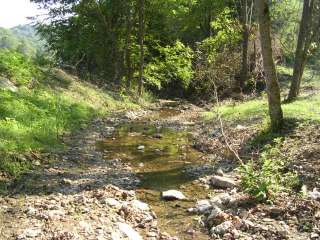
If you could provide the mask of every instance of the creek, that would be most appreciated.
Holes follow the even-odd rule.
[[[132,169],[139,177],[141,182],[138,189],[135,189],[140,200],[149,204],[158,217],[158,225],[163,232],[166,232],[181,239],[195,239],[200,240],[208,239],[208,234],[204,228],[197,223],[197,217],[187,212],[187,208],[194,207],[197,199],[205,199],[208,195],[208,191],[194,181],[197,177],[189,172],[188,169],[204,164],[202,158],[203,154],[192,147],[192,137],[189,129],[180,129],[176,127],[165,127],[160,125],[156,125],[153,121],[136,121],[120,124],[118,125],[112,135],[103,141],[98,143],[99,149],[105,153],[108,159],[119,159],[131,165]],[[161,192],[171,189],[178,190],[182,192],[189,199],[182,201],[164,201],[161,197]],[[153,115],[151,119],[159,119],[173,116],[178,114],[177,110],[163,108]]]

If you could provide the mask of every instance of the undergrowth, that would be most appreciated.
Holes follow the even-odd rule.
[[[320,124],[320,75],[313,70],[307,69],[303,78],[301,91],[301,95],[296,101],[282,105],[284,116],[284,125],[283,130],[277,133],[269,130],[269,124],[267,98],[265,94],[259,97],[249,100],[241,102],[222,102],[218,108],[204,114],[204,119],[209,120],[216,119],[218,113],[227,126],[233,126],[236,124],[243,124],[249,127],[249,129],[258,129],[257,133],[246,144],[259,152],[258,160],[253,160],[248,162],[240,168],[242,186],[244,191],[248,193],[260,201],[273,201],[279,192],[287,192],[299,186],[299,181],[296,173],[288,170],[288,165],[291,159],[286,159],[282,144],[296,127],[305,124]],[[284,99],[290,85],[292,69],[285,67],[279,67],[278,70],[282,91],[282,97]]]
[[[18,92],[11,92],[7,90],[0,90],[0,151],[1,155],[0,164],[0,170],[14,176],[18,175],[26,170],[31,168],[32,164],[23,158],[23,154],[33,151],[49,151],[62,147],[60,138],[63,133],[73,131],[82,127],[90,120],[96,117],[108,114],[110,111],[120,109],[128,109],[138,107],[138,105],[132,102],[130,98],[123,95],[117,95],[111,92],[103,91],[88,83],[83,82],[71,76],[60,70],[56,70],[44,72],[39,69],[36,70],[37,74],[32,76],[33,71],[27,74],[18,73],[25,72],[24,66],[21,66],[19,59],[17,67],[20,71],[9,73],[15,67],[8,67],[8,71],[3,71],[3,63],[0,59],[0,73],[11,79],[12,76],[15,81],[20,83],[20,87]],[[9,63],[5,63],[11,65],[16,65],[16,55],[11,55]],[[32,69],[37,67],[24,58],[26,64],[31,64]],[[34,82],[32,86],[29,86],[31,75]],[[18,74],[14,78],[13,74]]]
[[[293,172],[287,170],[287,164],[288,162],[282,154],[280,149],[283,139],[281,138],[275,138],[273,145],[266,145],[261,154],[258,162],[250,161],[244,165],[240,167],[241,179],[241,183],[243,190],[254,197],[259,201],[267,201],[272,202],[275,198],[279,192],[290,192],[294,188],[299,185],[299,181],[297,173]]]

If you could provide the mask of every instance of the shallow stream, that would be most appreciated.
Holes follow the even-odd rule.
[[[187,213],[187,209],[194,206],[196,200],[206,198],[209,191],[194,183],[195,177],[188,173],[187,169],[193,166],[204,164],[202,158],[203,154],[195,150],[192,146],[191,135],[187,130],[178,130],[174,128],[156,126],[145,122],[135,122],[119,125],[113,135],[98,144],[109,159],[113,159],[117,158],[129,163],[133,170],[139,176],[141,183],[137,191],[139,199],[149,204],[157,215],[158,219],[158,224],[161,230],[181,239],[198,239],[196,240],[208,239],[208,236],[204,229],[200,227],[195,216]],[[161,192],[170,189],[178,190],[184,193],[188,199],[187,201],[176,201],[168,202],[161,199]],[[156,114],[153,118],[163,118],[177,114],[177,110],[163,109]]]

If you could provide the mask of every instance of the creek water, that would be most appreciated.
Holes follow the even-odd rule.
[[[197,222],[197,217],[188,213],[187,209],[194,206],[197,199],[205,199],[208,195],[208,191],[193,182],[196,179],[186,171],[187,167],[204,164],[201,158],[203,154],[192,148],[191,134],[186,130],[178,130],[174,128],[156,126],[147,122],[136,122],[119,125],[113,135],[103,141],[99,144],[109,159],[119,158],[129,163],[133,170],[139,177],[141,181],[139,188],[136,191],[140,200],[149,204],[158,217],[158,224],[161,230],[181,239],[195,239],[199,240],[208,239],[208,235],[205,230]],[[188,199],[187,201],[165,201],[161,199],[161,192],[170,189],[178,190],[184,193]],[[163,109],[151,117],[160,119],[177,114],[176,110]]]

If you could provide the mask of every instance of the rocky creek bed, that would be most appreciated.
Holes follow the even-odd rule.
[[[234,170],[238,164],[228,154],[223,145],[218,145],[219,132],[214,130],[214,126],[204,123],[200,117],[202,109],[190,104],[168,101],[150,109],[116,114],[106,119],[98,119],[80,131],[64,138],[68,150],[40,157],[41,166],[25,175],[11,184],[9,194],[0,197],[0,239],[29,239],[62,240],[90,239],[94,240],[111,239],[127,239],[131,240],[142,239],[198,239],[320,239],[319,227],[320,214],[319,199],[310,197],[303,199],[292,196],[284,195],[273,205],[258,204],[240,190],[238,173]],[[242,127],[234,127],[234,136],[245,131]],[[165,201],[163,197],[168,199],[176,201]]]

